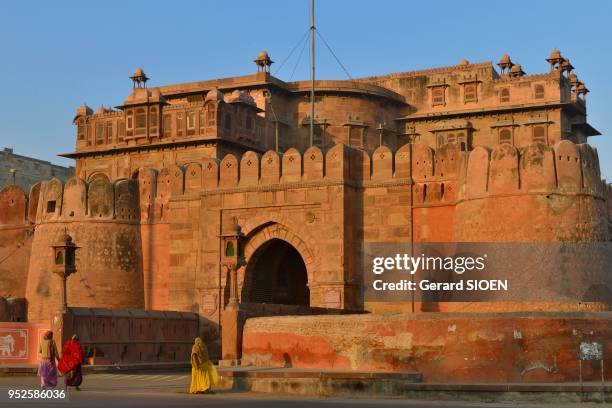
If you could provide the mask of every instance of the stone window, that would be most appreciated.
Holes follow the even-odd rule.
[[[133,112],[132,110],[128,110],[126,114],[126,125],[127,133],[126,133],[128,137],[133,135],[133,129],[134,125],[133,120]]]
[[[445,87],[443,86],[437,86],[432,88],[432,106],[445,105]]]
[[[156,107],[151,107],[150,110],[150,133],[153,134],[157,134],[158,132],[158,108]]]
[[[179,136],[183,136],[183,123],[184,121],[182,112],[180,112],[176,114],[176,135]]]
[[[534,95],[535,99],[544,99],[545,95],[544,85],[539,84],[534,86]]]
[[[125,123],[123,120],[119,120],[117,126],[117,140],[118,142],[122,142],[124,141],[125,133]]]
[[[477,84],[475,83],[469,83],[464,85],[464,102],[477,102]]]
[[[546,130],[545,126],[539,125],[538,126],[534,126],[532,130],[532,138],[533,144],[537,142],[546,144]]]
[[[140,108],[136,110],[135,119],[135,134],[142,134],[146,133],[146,114],[145,110],[146,109]]]
[[[163,115],[163,124],[162,122],[163,133],[164,137],[171,137],[172,131],[172,118],[171,114],[167,114]]]
[[[198,119],[199,133],[201,134],[205,134],[205,128],[206,124],[205,119],[205,114],[203,110],[200,110],[198,113]]]
[[[47,202],[46,211],[48,213],[54,213],[56,208],[56,201],[54,200]]]
[[[195,119],[195,112],[191,111],[192,112],[187,112],[186,118],[187,120],[187,136],[191,136],[195,135],[195,130],[196,126]]]
[[[86,128],[84,119],[79,119],[77,127],[77,130],[78,140],[85,140]]]
[[[360,127],[356,126],[349,126],[349,144],[350,146],[359,147],[363,147],[362,133],[362,129]]]
[[[113,123],[111,122],[107,122],[106,125],[106,142],[110,144],[111,143],[113,142]]]
[[[207,126],[215,126],[216,122],[216,107],[213,105],[209,105],[207,111]]]
[[[104,124],[105,123],[97,123],[96,126],[96,145],[99,145],[104,144],[105,135],[104,134],[105,129]]]
[[[450,132],[447,135],[446,139],[446,143],[452,143],[456,142],[456,137],[454,133]]]
[[[506,143],[512,144],[512,132],[509,128],[503,128],[499,130],[499,144]]]
[[[504,103],[505,102],[509,102],[510,100],[510,92],[508,88],[502,88],[500,92],[500,102]]]

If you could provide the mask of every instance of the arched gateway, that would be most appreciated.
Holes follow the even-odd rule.
[[[251,256],[248,262],[245,273],[245,284],[243,288],[242,299],[252,303],[268,303],[309,306],[310,296],[308,286],[308,280],[305,262],[299,252],[289,243],[281,239],[273,238],[262,244]]]

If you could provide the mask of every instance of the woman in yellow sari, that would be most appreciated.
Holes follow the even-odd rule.
[[[210,361],[207,349],[205,345],[200,337],[196,337],[195,342],[192,348],[191,356],[192,376],[190,388],[189,392],[193,394],[200,393],[213,393],[211,387],[217,383],[218,379],[216,370],[212,362]]]

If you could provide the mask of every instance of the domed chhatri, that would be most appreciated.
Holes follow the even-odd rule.
[[[257,106],[256,105],[254,98],[246,92],[238,90],[236,90],[232,92],[230,99],[230,103],[241,103],[253,106]]]
[[[254,60],[254,61],[258,68],[258,72],[270,72],[270,66],[274,63],[269,56],[269,55],[266,51],[262,51],[258,54],[257,59]]]
[[[134,89],[135,88],[141,88],[146,86],[146,83],[149,79],[142,68],[136,68],[133,74],[130,78],[133,82]]]
[[[224,94],[215,87],[206,93],[205,100],[206,101],[224,101]]]
[[[525,73],[522,69],[521,65],[519,64],[514,64],[510,70],[509,72],[509,76],[512,77],[520,77],[524,75],[525,75]]]
[[[509,71],[513,66],[514,65],[509,55],[508,54],[504,54],[500,59],[498,63],[497,64],[500,68],[502,76],[503,75],[505,75],[509,73]]]

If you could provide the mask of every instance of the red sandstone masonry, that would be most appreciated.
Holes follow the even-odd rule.
[[[576,358],[580,341],[600,342],[604,347],[606,379],[612,379],[612,341],[611,324],[612,315],[608,313],[564,314],[539,313],[521,314],[440,314],[436,313],[369,315],[255,318],[246,321],[243,340],[243,364],[259,367],[282,367],[289,359],[293,368],[312,368],[334,370],[378,371],[413,371],[422,373],[425,382],[578,382],[578,362]],[[596,381],[600,379],[599,362],[585,362],[582,367],[585,381]]]

